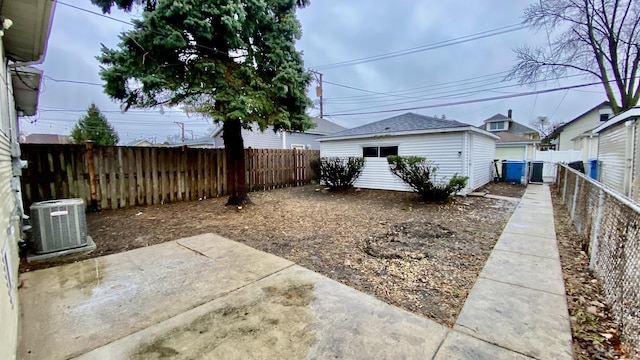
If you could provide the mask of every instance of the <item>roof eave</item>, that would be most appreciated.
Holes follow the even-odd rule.
[[[599,133],[604,130],[621,122],[624,121],[640,117],[640,107],[634,107],[613,117],[608,120],[603,124],[594,129],[593,132],[595,134]]]
[[[31,116],[36,115],[39,96],[39,91],[42,75],[42,71],[34,68],[26,67],[19,67],[11,70],[13,92],[16,108],[24,113],[19,115]]]
[[[43,62],[46,52],[48,40],[50,34],[56,2],[49,0],[36,0],[32,4],[17,0],[4,0],[0,9],[4,17],[12,20],[13,24],[10,29],[6,30],[3,40],[5,44],[5,52],[14,62],[15,66],[23,66],[33,64],[39,64]]]
[[[472,126],[466,126],[464,127],[446,128],[432,129],[428,129],[382,133],[365,134],[334,137],[324,137],[317,140],[318,142],[344,140],[368,138],[376,138],[394,136],[400,136],[415,135],[439,133],[461,132],[468,131],[478,132],[479,133],[491,137],[495,139],[499,139],[499,137],[487,132]]]

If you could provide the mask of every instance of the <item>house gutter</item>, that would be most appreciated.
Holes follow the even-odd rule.
[[[383,133],[375,133],[334,137],[329,138],[325,137],[317,140],[318,142],[358,139],[369,138],[378,138],[394,136],[420,135],[423,134],[446,133],[470,131],[478,133],[492,138],[498,140],[498,136],[472,126],[468,126],[466,127],[433,129],[429,129]]]

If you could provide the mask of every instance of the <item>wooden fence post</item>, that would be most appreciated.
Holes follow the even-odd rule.
[[[93,142],[89,139],[86,143],[86,153],[88,168],[89,175],[90,197],[90,202],[88,210],[92,212],[98,211],[97,198],[96,180],[95,171],[95,167],[93,151]]]

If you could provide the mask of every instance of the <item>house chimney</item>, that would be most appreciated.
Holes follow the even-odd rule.
[[[512,117],[512,109],[508,109],[508,114],[507,116],[510,120]]]

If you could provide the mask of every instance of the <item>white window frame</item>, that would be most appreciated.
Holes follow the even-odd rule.
[[[489,130],[492,131],[497,131],[506,130],[506,126],[504,121],[499,121],[501,122],[490,122],[489,125]],[[496,128],[492,128],[492,127],[495,123],[496,124]],[[500,127],[497,127],[497,125],[500,125]]]
[[[305,145],[303,144],[292,144],[290,145],[291,149],[295,149],[302,150],[306,149]]]

